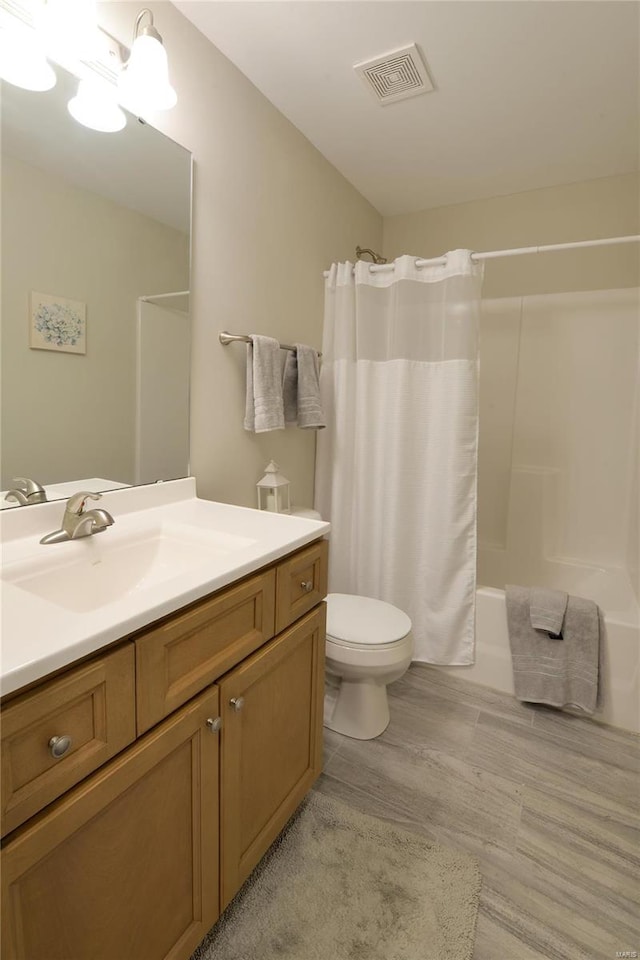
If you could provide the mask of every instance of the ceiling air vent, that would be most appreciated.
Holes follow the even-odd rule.
[[[422,57],[416,45],[412,44],[406,47],[392,51],[377,58],[354,65],[354,69],[365,82],[380,103],[385,104],[432,91],[434,87],[430,80]]]

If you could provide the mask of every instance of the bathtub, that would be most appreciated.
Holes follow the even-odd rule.
[[[534,583],[566,590],[570,593],[591,599],[598,603],[605,616],[605,644],[603,674],[603,705],[593,719],[640,734],[640,622],[637,602],[625,570],[608,570],[572,563],[546,562],[544,570],[536,571],[534,579],[519,577],[517,569],[507,578],[500,569],[502,558],[490,550],[479,551],[479,568],[481,577],[492,577],[493,582],[530,584]],[[474,665],[436,668],[507,693],[514,693],[511,659],[507,628],[505,591],[491,586],[479,586],[476,596],[476,656]]]

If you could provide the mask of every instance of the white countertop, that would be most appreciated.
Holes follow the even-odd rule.
[[[197,499],[194,478],[106,492],[96,506],[111,512],[116,522],[103,533],[65,543],[40,545],[40,537],[60,527],[64,503],[46,503],[3,512],[0,518],[0,536],[2,544],[0,695],[8,694],[78,660],[325,535],[331,527],[328,523]],[[86,573],[101,564],[102,585],[106,569],[114,570],[113,596],[83,594]],[[67,579],[80,570],[78,594],[61,605],[56,594],[55,578]],[[154,550],[154,576],[145,576],[144,568],[129,570],[127,557],[145,555]],[[39,583],[43,576],[48,589],[33,592],[29,584]]]

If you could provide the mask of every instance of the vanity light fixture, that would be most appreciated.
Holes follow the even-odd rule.
[[[135,113],[144,115],[152,111],[168,110],[177,103],[177,94],[169,82],[167,56],[161,36],[154,25],[153,13],[145,7],[137,16],[135,23],[133,41],[131,52],[119,78],[120,98],[122,103]],[[142,27],[142,22],[145,17],[149,17],[149,23]]]
[[[13,30],[3,27],[0,31],[0,77],[13,85],[32,91],[45,91],[54,87],[57,79],[54,70],[47,61],[42,43],[38,35],[30,28],[22,25]]]
[[[110,84],[98,78],[80,79],[76,96],[69,101],[68,106],[69,113],[81,124],[91,129],[102,132],[116,132],[124,128],[126,121],[126,117],[116,101],[114,92]]]
[[[46,0],[36,20],[36,25],[44,39],[47,49],[55,59],[65,62],[71,60],[78,61],[90,61],[99,56],[99,38],[96,7],[96,0]]]
[[[117,101],[142,118],[151,112],[171,109],[177,101],[177,94],[169,82],[167,56],[151,10],[143,8],[136,17],[131,51],[99,27],[96,16],[96,0],[0,0],[0,77],[15,85],[34,91],[46,91],[56,84],[56,75],[47,57],[59,63],[80,78],[78,93],[68,104],[69,113],[80,123],[97,131],[116,132],[125,126],[126,118]]]

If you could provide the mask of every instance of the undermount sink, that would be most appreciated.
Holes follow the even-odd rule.
[[[224,532],[208,531],[205,536],[172,524],[136,534],[125,539],[115,539],[110,531],[71,542],[66,548],[76,554],[71,560],[67,554],[63,562],[53,554],[17,565],[3,574],[3,581],[75,613],[87,613],[190,572],[252,545],[256,541]]]

